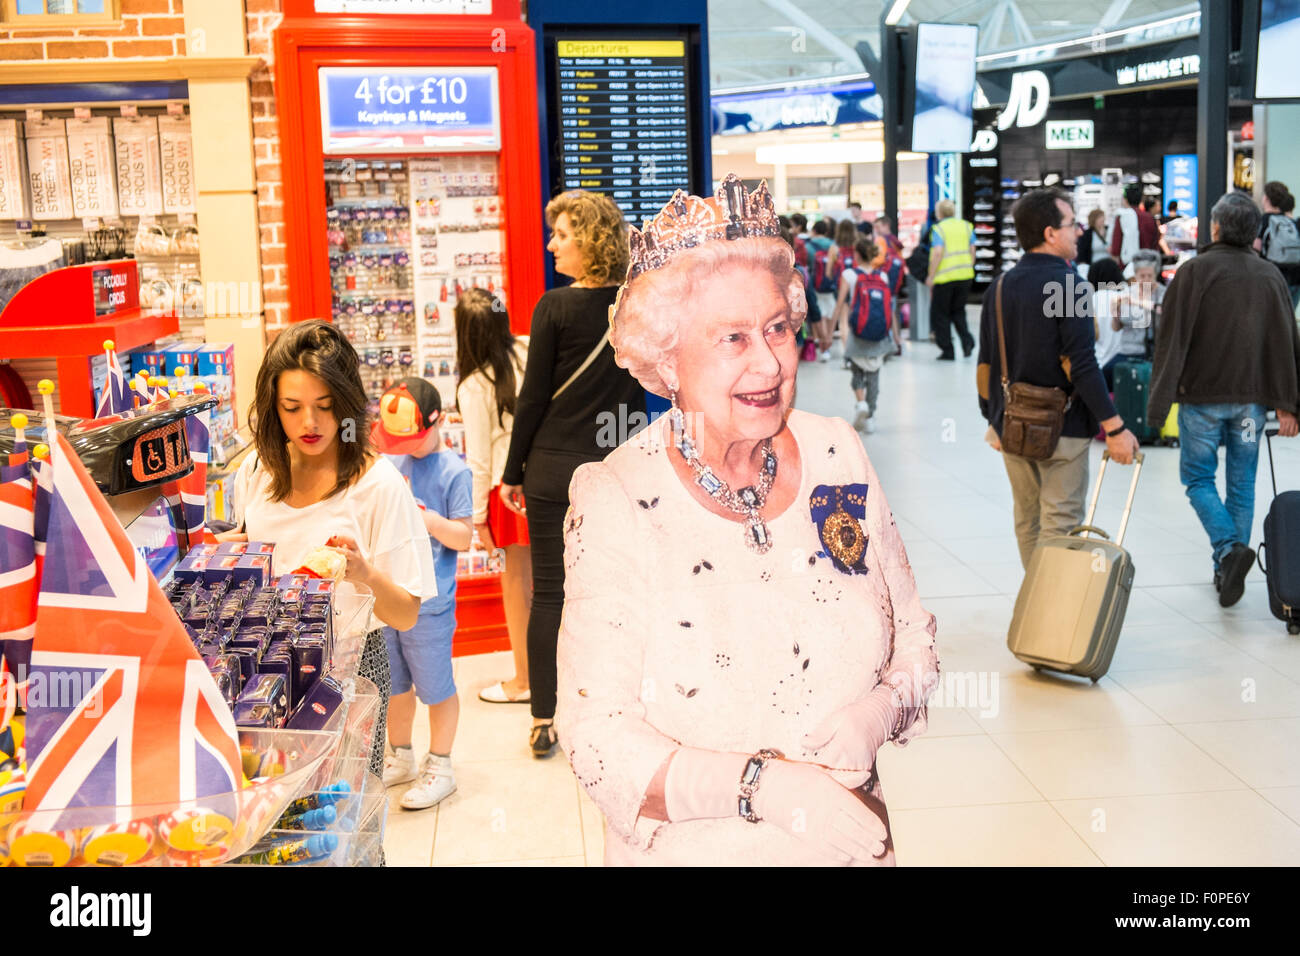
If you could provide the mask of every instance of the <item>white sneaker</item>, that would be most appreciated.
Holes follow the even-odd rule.
[[[855,430],[861,430],[866,424],[870,422],[870,410],[868,404],[864,401],[860,401],[856,403],[855,410],[854,426]]]
[[[831,358],[831,351],[829,348],[821,352],[819,360],[824,363],[829,362]]]
[[[417,810],[433,807],[456,791],[457,787],[449,757],[439,757],[426,752],[417,782],[402,795],[401,806],[406,809]]]
[[[413,753],[411,747],[404,747],[396,751],[386,748],[382,781],[385,787],[391,787],[415,779],[416,773]]]
[[[875,420],[873,415],[872,417],[868,417],[865,423],[865,432],[868,434],[873,434],[876,430]]]

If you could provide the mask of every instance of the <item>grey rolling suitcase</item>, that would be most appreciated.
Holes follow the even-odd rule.
[[[1043,541],[1032,554],[1016,603],[1008,636],[1008,648],[1020,660],[1034,667],[1087,677],[1095,682],[1108,671],[1123,623],[1134,576],[1133,558],[1122,546],[1144,457],[1140,452],[1135,458],[1135,467],[1118,533],[1113,541],[1093,523],[1100,492],[1110,455],[1105,451],[1085,522],[1068,534]]]

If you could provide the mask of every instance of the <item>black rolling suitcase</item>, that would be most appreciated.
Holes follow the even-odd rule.
[[[1259,548],[1259,563],[1266,576],[1271,612],[1286,624],[1288,633],[1294,635],[1300,634],[1300,491],[1288,491],[1278,494],[1271,443],[1271,437],[1279,432],[1276,427],[1267,427],[1265,431],[1274,496],[1264,523],[1264,539]]]

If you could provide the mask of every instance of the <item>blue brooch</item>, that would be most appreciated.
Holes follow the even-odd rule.
[[[810,497],[810,511],[825,551],[839,572],[853,574],[867,574],[865,563],[868,538],[860,523],[865,517],[865,507],[868,488],[866,484],[818,485]]]

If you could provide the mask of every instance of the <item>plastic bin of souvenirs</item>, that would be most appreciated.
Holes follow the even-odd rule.
[[[387,808],[385,790],[379,777],[368,772],[371,742],[382,703],[375,685],[362,678],[356,680],[357,693],[352,700],[338,748],[322,763],[303,792],[245,854],[228,862],[234,865],[378,866]]]
[[[25,777],[12,771],[0,775],[0,866],[123,866],[146,865],[191,866],[220,864],[245,854],[284,817],[294,801],[342,781],[361,798],[369,786],[356,762],[367,754],[381,704],[376,685],[355,675],[355,665],[369,625],[373,594],[341,594],[335,604],[336,652],[330,674],[344,686],[344,701],[319,730],[239,729],[239,740],[245,783],[241,790],[189,799],[171,799],[121,806],[67,807],[59,809],[24,810]],[[358,799],[354,830],[365,822],[373,829],[376,821],[360,812],[365,801]]]
[[[283,817],[245,854],[231,861],[231,865],[362,866],[379,866],[388,803],[381,779],[367,770],[368,758],[354,758],[351,769],[357,770],[355,787],[344,786],[345,780],[335,772],[327,776],[332,782],[303,796],[295,806],[300,812]]]

